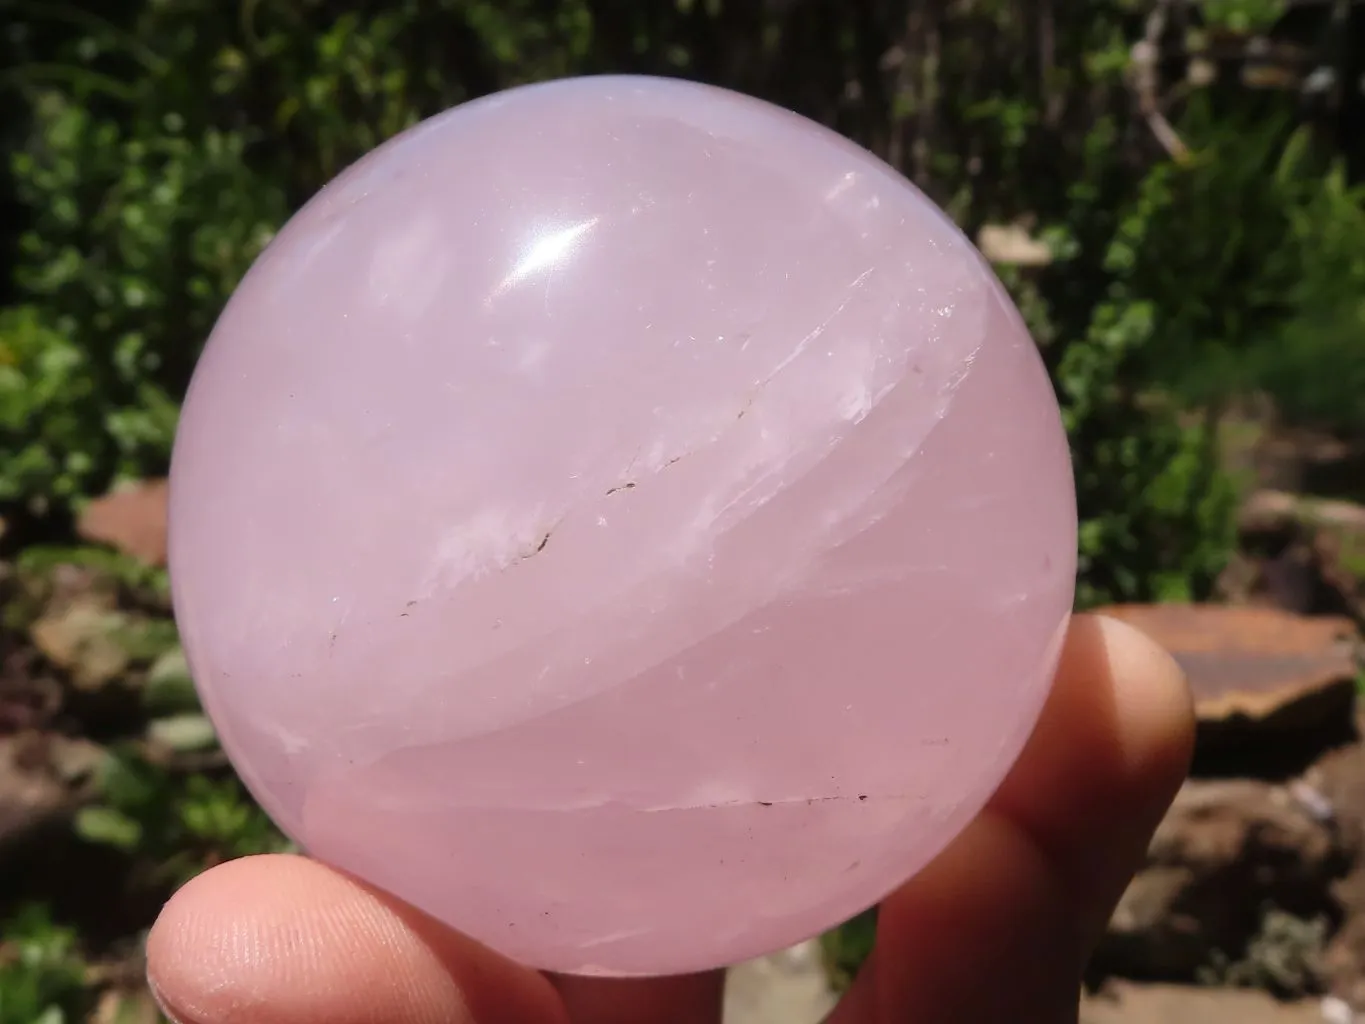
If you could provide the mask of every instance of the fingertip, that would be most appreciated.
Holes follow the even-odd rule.
[[[229,862],[191,880],[169,900],[147,940],[148,976],[152,988],[171,1016],[186,1024],[236,1020],[275,1024],[328,1020],[354,1022],[388,1019],[419,1022],[470,1019],[459,990],[423,945],[374,895],[316,864],[297,857],[267,856]]]
[[[1072,617],[1050,695],[1029,740],[992,802],[1035,832],[1043,846],[1066,845],[1086,835],[1092,823],[1119,811],[1146,821],[1152,808],[1163,810],[1187,774],[1196,736],[1193,704],[1182,668],[1168,652],[1135,627],[1107,615],[1090,613]]]
[[[378,1024],[557,1020],[557,1000],[548,983],[348,877],[300,856],[259,856],[222,864],[190,881],[168,901],[147,940],[148,982],[169,1015],[183,1024],[248,1021],[254,1024]]]
[[[1183,670],[1174,657],[1147,634],[1127,622],[1101,614],[1078,616],[1082,624],[1082,644],[1086,630],[1092,631],[1105,667],[1099,670],[1112,684],[1114,719],[1121,727],[1115,735],[1131,768],[1138,772],[1158,768],[1184,779],[1193,752],[1195,736],[1194,702]],[[1094,666],[1082,665],[1081,671],[1089,670],[1094,678]]]
[[[1033,735],[1013,771],[993,800],[993,806],[1019,823],[1055,861],[1061,874],[1073,880],[1076,894],[1093,919],[1090,927],[1099,927],[1131,874],[1141,863],[1150,836],[1186,777],[1193,751],[1195,732],[1193,705],[1182,668],[1171,655],[1140,630],[1103,614],[1082,614],[1073,619],[1050,699]]]

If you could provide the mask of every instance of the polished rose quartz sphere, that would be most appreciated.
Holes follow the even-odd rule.
[[[803,118],[738,94],[676,81],[604,76],[524,87],[464,105],[407,131],[348,169],[291,219],[239,286],[207,345],[185,406],[172,466],[171,555],[176,610],[202,698],[241,777],[276,821],[314,856],[365,879],[509,956],[543,969],[594,974],[672,973],[714,967],[797,942],[872,904],[934,857],[982,806],[1020,751],[1047,692],[1072,602],[1076,521],[1068,449],[1047,375],[1016,309],[971,244],[920,192],[867,152]]]

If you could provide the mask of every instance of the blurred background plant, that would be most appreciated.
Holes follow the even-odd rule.
[[[559,75],[622,70],[688,76],[761,95],[832,125],[886,157],[944,205],[980,243],[1020,302],[1055,379],[1075,455],[1082,522],[1081,605],[1214,596],[1237,545],[1236,512],[1268,437],[1353,454],[1365,435],[1365,129],[1361,6],[1327,0],[925,0],[105,0],[0,0],[0,136],[8,156],[0,182],[0,494],[4,658],[0,660],[0,733],[16,766],[37,742],[56,795],[11,842],[0,900],[16,914],[0,945],[0,1022],[74,1020],[91,1011],[93,992],[120,992],[118,970],[166,888],[219,859],[283,845],[229,772],[197,707],[169,620],[163,569],[94,545],[76,529],[94,498],[165,474],[181,396],[201,344],[234,284],[291,211],[353,159],[426,115],[494,89]],[[100,1013],[149,1013],[132,987]],[[1295,462],[1290,486],[1314,487],[1312,452]],[[67,887],[63,878],[98,865],[104,885]],[[1365,490],[1349,472],[1332,485],[1346,498]],[[861,940],[854,929],[838,940],[856,961]]]

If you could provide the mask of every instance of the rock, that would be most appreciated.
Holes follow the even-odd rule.
[[[1054,258],[1051,248],[1044,242],[1033,237],[1024,226],[1018,224],[1002,225],[988,225],[982,226],[977,238],[978,247],[987,260],[995,264],[1032,268],[1049,266]]]
[[[1253,493],[1243,505],[1239,521],[1241,551],[1219,586],[1238,600],[1275,606],[1303,613],[1346,614],[1365,625],[1365,506],[1346,501],[1311,498],[1276,490],[1263,490]]]
[[[1305,497],[1286,492],[1267,489],[1253,493],[1244,504],[1240,513],[1240,528],[1249,532],[1265,532],[1297,523],[1304,523],[1330,528],[1365,533],[1365,506],[1346,501]]]
[[[58,779],[40,771],[35,771],[22,763],[18,737],[2,737],[0,741],[0,848],[29,832],[33,827],[60,813],[66,805],[67,791]]]
[[[1238,515],[1238,528],[1245,533],[1269,533],[1297,525],[1300,521],[1301,497],[1295,494],[1277,489],[1262,489],[1254,492],[1244,500]]]
[[[1365,853],[1365,741],[1358,740],[1353,743],[1336,749],[1328,753],[1305,773],[1301,785],[1317,793],[1347,839],[1357,851]],[[1357,719],[1357,734],[1365,737],[1365,714]]]
[[[77,689],[96,690],[114,680],[127,669],[131,661],[130,653],[120,639],[120,632],[126,627],[126,617],[95,597],[77,599],[49,610],[29,628],[35,645],[50,662],[68,673]]]
[[[1187,674],[1200,724],[1200,773],[1211,760],[1234,757],[1238,774],[1294,774],[1326,749],[1348,737],[1356,695],[1358,639],[1354,622],[1344,617],[1307,617],[1271,608],[1200,605],[1125,605],[1104,609],[1105,613],[1123,619],[1145,632],[1173,653]]]
[[[1331,940],[1324,955],[1324,969],[1329,991],[1365,1015],[1365,866],[1358,866],[1350,875],[1340,881],[1332,892],[1341,904],[1344,917],[1343,923]]]
[[[1319,796],[1330,813],[1344,841],[1352,847],[1355,857],[1353,870],[1333,886],[1333,895],[1339,904],[1342,920],[1325,953],[1325,969],[1330,991],[1357,1010],[1365,1013],[1365,743],[1357,743],[1331,753],[1305,775],[1304,784]]]
[[[87,741],[40,732],[0,736],[0,851],[4,851],[46,823],[60,818],[75,807],[105,756],[103,749]]]
[[[1321,1005],[1322,1018],[1325,1024],[1360,1024],[1360,1020],[1352,1006],[1334,995],[1323,999]]]
[[[89,503],[79,518],[76,531],[84,540],[109,546],[151,565],[164,566],[167,558],[167,506],[168,488],[166,480],[148,480],[123,487]]]
[[[43,674],[31,671],[38,655],[32,650],[19,649],[6,652],[0,659],[0,736],[44,727],[60,712],[63,701],[62,687],[58,681]]]
[[[1145,985],[1122,983],[1107,988],[1101,993],[1082,999],[1079,1024],[1331,1024],[1322,1002],[1314,999],[1285,1003],[1257,991],[1166,985]]]
[[[41,601],[44,610],[59,607],[64,607],[74,602],[85,600],[102,602],[112,608],[116,602],[117,596],[111,582],[91,566],[75,564],[67,561],[57,561],[27,579],[26,583],[32,588],[34,597]]]
[[[812,941],[782,952],[731,968],[727,980],[723,1024],[816,1024],[828,1014],[835,1002],[824,968],[818,941]]]
[[[1327,924],[1336,912],[1331,886],[1348,868],[1352,852],[1343,842],[1338,829],[1317,804],[1299,799],[1290,787],[1248,780],[1194,780],[1187,782],[1155,834],[1146,863],[1121,900],[1094,964],[1099,975],[1191,982],[1213,974],[1267,985],[1289,992],[1315,991],[1325,970],[1321,960]]]
[[[1310,713],[1303,707],[1325,692],[1339,690],[1354,691],[1357,638],[1355,624],[1345,617],[1307,617],[1268,608],[1244,608],[1210,605],[1128,605],[1105,608],[1104,613],[1124,620],[1145,632],[1173,654],[1186,672],[1202,720],[1223,720],[1236,717],[1263,720],[1279,715],[1294,717]]]
[[[164,1019],[148,991],[132,992],[110,989],[101,994],[91,1019],[91,1024],[157,1024]]]

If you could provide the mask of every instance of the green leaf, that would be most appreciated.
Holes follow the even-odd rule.
[[[151,740],[179,752],[191,752],[209,749],[217,744],[216,733],[209,719],[204,714],[177,714],[154,720],[148,727],[148,735]]]
[[[136,821],[121,812],[105,806],[91,806],[79,810],[75,819],[75,830],[80,837],[90,842],[126,850],[135,849],[142,837],[142,830]]]

